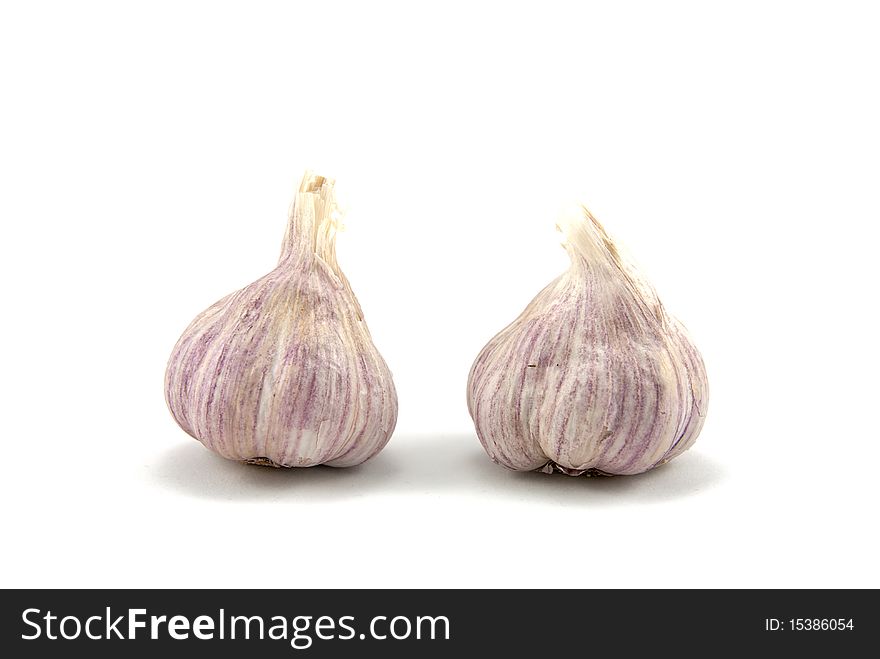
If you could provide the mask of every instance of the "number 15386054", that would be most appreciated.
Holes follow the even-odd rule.
[[[853,619],[849,618],[839,618],[835,619],[819,618],[793,618],[785,620],[774,618],[765,618],[765,631],[854,631],[854,625]]]

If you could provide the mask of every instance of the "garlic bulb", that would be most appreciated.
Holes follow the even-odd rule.
[[[693,444],[703,425],[708,399],[708,384],[704,364],[683,326],[666,312],[654,290],[625,258],[587,208],[580,207],[564,215],[559,224],[571,262],[569,270],[541,291],[514,322],[492,339],[479,354],[468,377],[468,406],[481,443],[493,461],[514,470],[560,471],[569,474],[640,474],[679,455]]]
[[[358,302],[336,260],[335,240],[340,214],[335,200],[334,181],[306,172],[292,206],[279,262],[275,270],[248,286],[224,298],[197,316],[180,338],[171,354],[165,377],[165,399],[176,421],[186,432],[225,458],[270,466],[301,467],[323,464],[338,467],[358,465],[379,452],[389,440],[397,420],[397,397],[389,369],[372,342]]]

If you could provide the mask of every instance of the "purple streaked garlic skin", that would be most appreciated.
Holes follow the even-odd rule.
[[[682,325],[667,313],[653,288],[619,251],[599,223],[586,208],[578,207],[559,222],[571,263],[569,270],[542,290],[515,321],[493,338],[480,352],[470,372],[467,390],[468,407],[481,443],[493,461],[515,471],[558,471],[570,475],[630,475],[645,472],[680,455],[693,445],[703,425],[708,404],[708,384],[704,362]]]
[[[378,453],[389,441],[397,420],[397,396],[389,369],[373,343],[358,302],[335,257],[335,239],[340,215],[335,201],[334,181],[306,172],[292,206],[279,262],[273,271],[248,286],[218,301],[195,318],[174,347],[165,374],[165,396],[169,409],[180,427],[213,451],[231,460],[281,467],[305,467],[323,464],[336,467],[356,466]]]

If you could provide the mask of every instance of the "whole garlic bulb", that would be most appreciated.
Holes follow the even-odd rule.
[[[652,287],[620,253],[599,223],[586,208],[580,207],[564,216],[559,225],[571,263],[569,270],[542,290],[515,321],[492,339],[479,354],[468,377],[468,406],[481,443],[493,461],[514,470],[558,470],[567,474],[638,474],[679,456],[693,444],[703,425],[708,399],[708,383],[703,360],[681,324],[666,312]]]
[[[304,467],[322,464],[338,467],[358,465],[379,452],[389,440],[397,420],[397,397],[389,369],[372,342],[358,302],[336,260],[335,237],[340,217],[332,180],[306,172],[292,206],[279,262],[273,271],[248,286],[224,298],[197,316],[179,339],[169,359],[165,380],[166,402],[179,426],[207,447],[228,459],[282,467]]]

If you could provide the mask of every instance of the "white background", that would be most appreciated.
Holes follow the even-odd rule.
[[[880,23],[873,2],[639,3],[446,3],[3,3],[0,14],[0,201],[3,297],[2,552],[2,586],[555,587],[878,587],[877,281]],[[583,200],[638,260],[670,310],[687,324],[708,365],[712,392],[708,421],[696,447],[670,465],[641,477],[594,479],[510,473],[488,461],[475,436],[464,401],[467,372],[479,349],[568,264],[553,225],[560,206],[573,199]],[[211,454],[177,427],[163,403],[163,373],[170,349],[196,312],[274,268],[294,187],[306,166],[335,177],[348,213],[338,257],[363,306],[374,340],[394,373],[400,401],[399,429],[384,452],[360,468],[278,471],[229,463]]]

